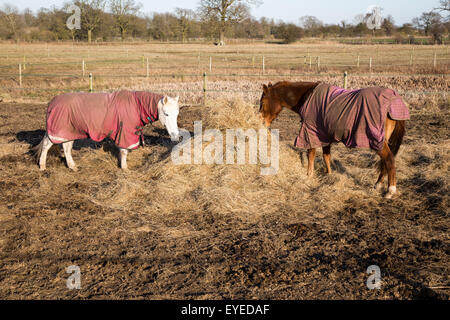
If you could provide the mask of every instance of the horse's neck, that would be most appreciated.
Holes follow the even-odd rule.
[[[282,102],[282,106],[294,112],[299,113],[302,106],[306,101],[316,87],[320,83],[302,82],[296,82],[280,88],[279,96]]]

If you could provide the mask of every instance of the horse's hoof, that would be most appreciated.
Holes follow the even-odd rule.
[[[78,170],[78,168],[76,167],[70,167],[69,169],[73,171],[73,172],[77,172]]]
[[[40,167],[39,170],[41,171],[45,171],[46,169],[46,167]]]
[[[394,195],[395,195],[397,191],[395,186],[391,186],[390,188],[389,186],[389,190],[385,197],[387,199],[392,199]]]

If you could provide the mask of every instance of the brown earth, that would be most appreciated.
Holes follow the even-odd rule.
[[[98,299],[102,298],[195,299],[448,299],[450,295],[449,262],[449,132],[450,118],[447,112],[413,116],[407,125],[407,134],[397,159],[400,195],[390,202],[371,189],[376,177],[376,157],[370,151],[350,150],[338,145],[332,150],[334,174],[324,175],[324,167],[318,156],[316,176],[309,183],[298,157],[298,178],[288,176],[293,185],[304,182],[304,186],[291,190],[294,201],[280,200],[277,205],[267,208],[252,202],[245,206],[233,207],[233,197],[229,201],[230,209],[222,209],[200,184],[179,194],[179,202],[163,203],[168,184],[177,190],[176,180],[172,185],[158,165],[170,158],[168,138],[159,125],[146,129],[146,142],[151,145],[129,154],[130,174],[119,170],[110,143],[76,142],[74,158],[81,170],[77,173],[70,172],[58,154],[49,156],[46,172],[40,172],[28,149],[40,141],[44,134],[45,104],[0,104],[0,299]],[[291,146],[299,126],[297,115],[284,111],[272,127],[280,129],[281,144]],[[178,125],[192,131],[193,121],[202,118],[201,108],[183,108]],[[366,267],[378,264],[382,273],[381,290],[368,290]],[[77,264],[81,269],[81,290],[68,290],[66,267]],[[259,182],[263,189],[276,191],[277,185],[266,179]],[[225,178],[217,184],[227,184]]]

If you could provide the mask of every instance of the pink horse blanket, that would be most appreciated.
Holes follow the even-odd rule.
[[[356,90],[349,90],[321,83],[313,91],[299,111],[302,122],[299,134],[295,141],[295,147],[310,149],[326,146],[336,142],[341,142],[349,148],[369,148],[375,150],[381,150],[384,144],[385,132],[385,123],[387,115],[394,120],[406,120],[410,118],[408,109],[399,95],[394,90],[374,87]]]
[[[53,98],[48,106],[47,115],[47,132],[50,139],[54,144],[80,139],[89,138],[98,142],[108,137],[112,139],[118,147],[125,149],[134,149],[138,148],[143,126],[158,119],[158,103],[164,96],[147,92],[118,91],[111,93],[71,93],[59,95]]]

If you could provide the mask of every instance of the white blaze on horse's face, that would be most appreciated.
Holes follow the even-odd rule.
[[[170,136],[172,141],[178,142],[180,137],[177,122],[179,111],[179,95],[175,98],[168,97],[166,96],[158,103],[158,107],[159,119],[166,129]]]

